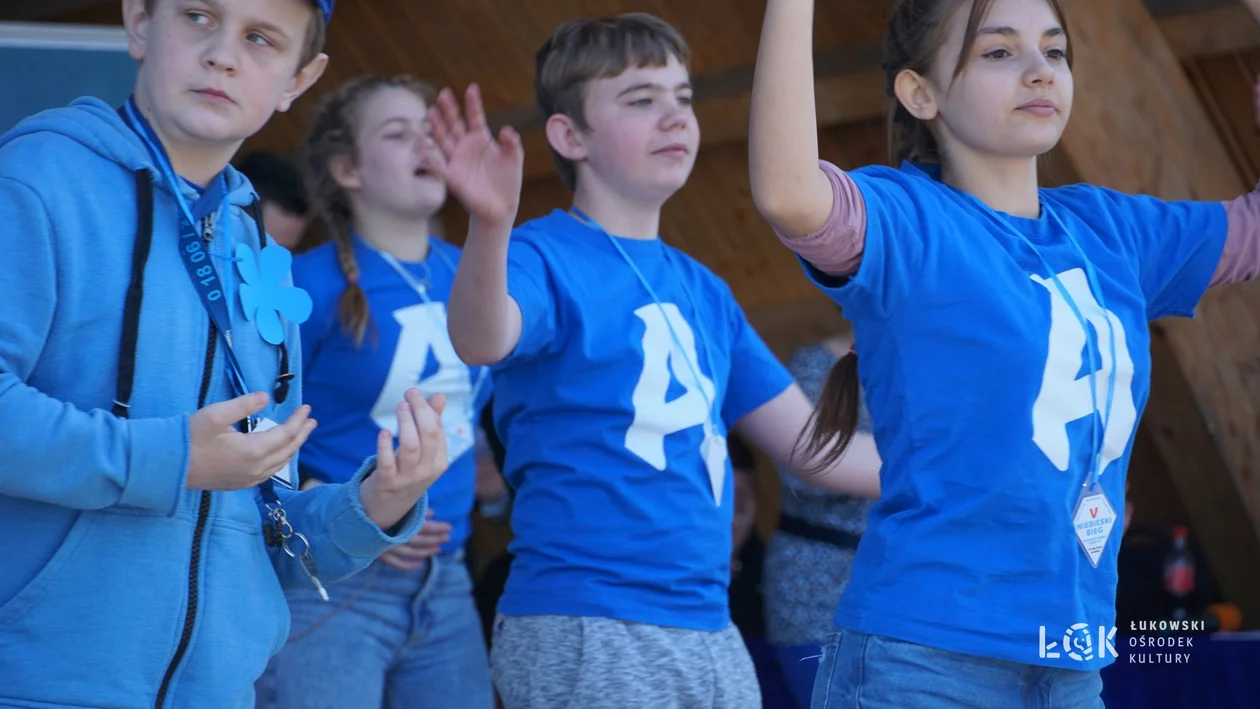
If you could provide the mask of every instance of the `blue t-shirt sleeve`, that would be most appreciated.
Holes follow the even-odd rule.
[[[1152,320],[1171,315],[1191,317],[1221,260],[1227,228],[1227,218],[1224,204],[1217,202],[1166,201],[1150,196],[1125,194],[1104,189],[1115,210],[1118,225],[1127,230],[1132,243],[1141,285],[1147,302],[1147,317]]]
[[[733,426],[737,421],[785,391],[794,381],[784,366],[773,354],[760,336],[747,320],[743,311],[724,284],[720,295],[725,301],[726,320],[731,333],[730,362],[726,392],[722,405],[722,417],[728,426]]]
[[[872,167],[847,172],[860,189],[866,212],[866,224],[863,255],[857,272],[852,277],[840,278],[824,274],[803,261],[808,277],[846,310],[874,318],[887,319],[905,299],[917,280],[925,259],[925,239],[929,231],[931,217],[922,199],[915,199],[912,193],[917,182],[927,182],[926,178],[912,176],[886,167]]]
[[[517,303],[521,311],[522,320],[520,337],[516,346],[507,359],[517,359],[533,357],[545,352],[556,339],[557,325],[555,291],[544,256],[535,244],[522,235],[527,232],[517,231],[509,244],[507,272],[508,293]]]

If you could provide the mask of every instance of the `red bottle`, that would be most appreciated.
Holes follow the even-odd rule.
[[[1194,559],[1187,546],[1188,529],[1184,526],[1176,526],[1173,531],[1173,545],[1166,559],[1164,567],[1164,584],[1165,590],[1173,600],[1172,619],[1183,620],[1188,616],[1187,602],[1195,588],[1195,570]]]

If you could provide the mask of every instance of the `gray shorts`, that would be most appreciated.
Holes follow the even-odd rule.
[[[760,709],[761,696],[754,668],[739,631],[732,625],[719,632],[687,630],[601,618],[560,616],[497,616],[494,627],[491,660],[492,677],[506,709]]]

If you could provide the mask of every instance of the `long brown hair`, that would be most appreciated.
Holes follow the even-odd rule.
[[[370,97],[379,91],[392,88],[400,88],[412,91],[431,106],[436,94],[431,86],[406,75],[388,77],[370,76],[353,79],[324,97],[306,138],[306,165],[308,172],[310,202],[315,213],[319,216],[336,248],[341,269],[348,282],[339,300],[338,317],[343,330],[355,339],[356,344],[361,345],[371,322],[366,296],[358,282],[359,272],[352,239],[353,211],[349,197],[333,176],[332,161],[338,158],[357,160],[358,152],[356,137],[360,122],[362,107]]]
[[[907,69],[926,76],[947,38],[948,20],[965,0],[901,0],[894,11],[885,40],[885,91],[892,105],[888,115],[889,150],[895,166],[906,160],[939,161],[941,156],[936,140],[925,123],[914,117],[896,97],[894,87],[898,74]],[[952,79],[956,79],[964,70],[981,24],[992,6],[994,0],[972,0],[959,56]],[[1064,31],[1069,65],[1072,57],[1070,37],[1065,14],[1060,0],[1047,0]]]
[[[893,104],[889,117],[890,153],[895,165],[907,160],[940,161],[941,156],[938,144],[927,124],[914,117],[896,98],[894,87],[897,76],[906,69],[926,76],[947,38],[947,20],[965,0],[901,0],[894,11],[885,41],[885,88]],[[852,349],[834,364],[828,374],[816,408],[797,442],[794,456],[810,471],[818,473],[832,466],[840,459],[856,431],[860,414],[860,391],[857,349]],[[978,31],[994,0],[972,0],[961,49],[952,80],[964,71]],[[1064,30],[1069,66],[1071,61],[1071,47],[1065,14],[1060,0],[1047,0]]]

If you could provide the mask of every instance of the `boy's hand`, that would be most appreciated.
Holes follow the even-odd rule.
[[[393,567],[405,571],[415,570],[422,566],[432,557],[439,553],[442,545],[450,540],[451,524],[434,520],[435,512],[430,507],[425,523],[417,535],[408,541],[392,548],[380,556],[380,560]]]
[[[414,506],[431,485],[447,468],[447,442],[440,418],[446,399],[442,394],[435,395],[427,401],[417,389],[409,389],[397,408],[398,426],[398,448],[395,454],[392,434],[384,429],[379,433],[376,468],[363,482],[360,489],[361,499],[368,517],[384,531],[394,527]]]
[[[439,170],[449,189],[460,201],[472,217],[492,225],[510,227],[516,216],[522,186],[524,153],[519,135],[509,125],[501,128],[497,141],[491,134],[477,85],[472,83],[466,91],[464,115],[460,113],[453,92],[444,88],[428,114],[435,145],[444,160],[430,160],[429,164]]]
[[[299,407],[284,424],[261,433],[245,434],[236,429],[236,423],[261,411],[268,402],[267,394],[255,393],[203,407],[190,418],[189,425],[191,444],[186,488],[194,490],[225,491],[248,489],[266,480],[277,470],[288,463],[316,426],[316,421],[309,418],[310,406]]]

